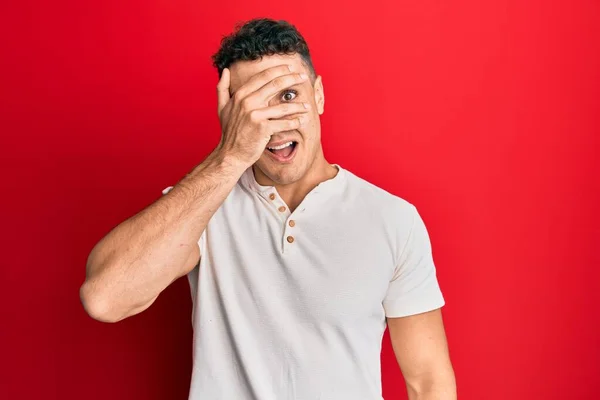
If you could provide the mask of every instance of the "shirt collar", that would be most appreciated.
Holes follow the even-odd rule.
[[[347,171],[337,163],[331,164],[338,168],[338,173],[332,178],[319,183],[310,193],[311,194],[321,193],[320,194],[332,193],[341,191],[343,185],[346,179]],[[273,186],[268,186],[260,185],[256,180],[252,165],[241,175],[241,183],[247,188],[258,193],[264,197],[267,196],[274,191],[275,187]]]

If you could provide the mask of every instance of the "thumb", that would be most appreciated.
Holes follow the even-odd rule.
[[[229,93],[230,79],[230,72],[228,68],[224,68],[220,79],[217,85],[218,109],[218,114],[220,115],[222,110],[230,99]]]

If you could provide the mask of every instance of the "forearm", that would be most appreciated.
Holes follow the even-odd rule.
[[[170,192],[146,208],[117,226],[94,247],[89,256],[86,268],[86,279],[81,289],[81,298],[88,313],[99,320],[116,321],[146,309],[168,285],[191,270],[195,264],[194,254],[198,255],[197,243],[209,220],[230,192],[246,167],[217,152],[213,152],[177,184]]]

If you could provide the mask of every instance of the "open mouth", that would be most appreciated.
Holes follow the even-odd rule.
[[[291,161],[295,154],[296,153],[297,143],[296,141],[289,141],[279,146],[269,147],[267,149],[271,156],[277,161],[282,162]]]

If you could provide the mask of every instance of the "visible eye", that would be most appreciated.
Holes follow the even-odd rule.
[[[297,91],[289,89],[289,90],[284,91],[282,95],[282,99],[287,102],[293,100],[297,95]]]

